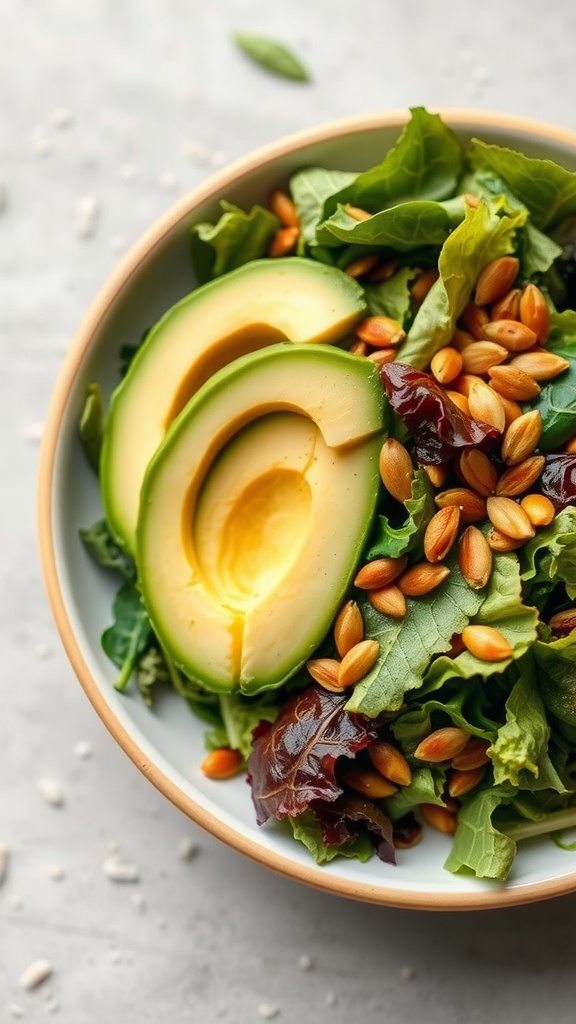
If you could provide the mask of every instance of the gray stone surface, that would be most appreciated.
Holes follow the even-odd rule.
[[[0,179],[5,185],[5,208],[0,214],[0,294],[2,665],[0,680],[0,837],[11,851],[7,877],[0,891],[0,1021],[58,1019],[67,1024],[157,1024],[182,1020],[246,1024],[274,1016],[285,1022],[429,1022],[573,1022],[573,959],[576,895],[541,906],[456,916],[396,911],[352,904],[298,886],[249,863],[195,828],[145,781],[105,731],[80,690],[60,648],[43,593],[36,550],[34,501],[38,435],[62,355],[86,307],[124,249],[177,196],[227,160],[304,125],[347,114],[412,104],[480,106],[536,116],[576,129],[574,48],[576,8],[567,0],[545,5],[534,1],[362,0],[347,5],[329,0],[100,0],[0,0]],[[229,42],[235,27],[258,29],[290,42],[310,66],[315,80],[306,87],[274,79],[250,65]],[[105,878],[101,863],[115,850],[139,868],[140,882],[120,884]],[[49,958],[55,973],[37,991],[23,991],[17,981],[30,962]],[[75,224],[79,200],[91,195],[99,207],[93,233],[79,238]],[[48,804],[37,788],[41,777],[56,780],[65,799],[61,807]],[[177,855],[180,841],[188,836],[198,844],[197,854],[186,862]],[[90,743],[90,757],[74,751],[80,742]]]

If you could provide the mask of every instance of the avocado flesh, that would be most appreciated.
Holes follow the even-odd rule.
[[[253,693],[282,684],[309,657],[328,630],[350,582],[368,532],[379,487],[378,458],[383,426],[383,391],[375,365],[331,347],[278,345],[244,357],[218,373],[199,391],[173,425],[151,463],[144,482],[137,535],[137,559],[144,600],[161,642],[184,672],[210,689]]]
[[[364,311],[363,291],[355,281],[338,269],[295,257],[254,261],[195,290],[166,313],[148,335],[111,400],[100,465],[101,488],[106,518],[116,539],[133,555],[141,485],[147,466],[170,425],[194,393],[216,372],[237,358],[283,340],[298,343],[335,343],[346,336]]]

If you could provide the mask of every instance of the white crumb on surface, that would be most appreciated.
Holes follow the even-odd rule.
[[[195,856],[198,851],[198,845],[189,837],[182,837],[179,842],[177,848],[177,852],[179,859],[186,861],[190,860]]]
[[[132,184],[139,176],[139,171],[137,166],[133,163],[122,163],[118,169],[118,178],[126,184]]]
[[[53,648],[45,642],[37,642],[33,648],[33,652],[36,658],[43,660],[51,656],[53,652]]]
[[[58,782],[54,779],[50,777],[42,777],[38,779],[37,787],[40,794],[46,802],[55,807],[63,806],[64,798],[62,790]]]
[[[121,951],[117,949],[111,949],[109,952],[109,959],[111,963],[116,964],[121,963],[123,959],[123,956]]]
[[[87,759],[91,757],[93,750],[92,745],[87,741],[82,740],[76,742],[74,746],[74,753],[77,758],[82,759]]]
[[[477,65],[470,71],[470,77],[473,82],[478,85],[483,85],[490,81],[491,77],[490,71],[484,65]]]
[[[312,958],[308,955],[303,955],[298,958],[298,966],[301,970],[306,971],[310,970],[312,968],[313,964]]]
[[[18,982],[20,987],[27,990],[34,989],[43,983],[53,972],[52,964],[47,959],[38,959],[29,964],[21,975]]]
[[[77,236],[81,238],[86,238],[90,237],[95,233],[98,223],[100,211],[98,200],[93,195],[85,195],[77,201],[74,214],[74,230]]]
[[[20,1005],[12,1002],[9,1006],[9,1011],[14,1018],[22,1018],[24,1015],[24,1010]]]
[[[136,864],[124,861],[119,854],[115,853],[105,859],[102,865],[102,869],[105,876],[111,881],[122,883],[126,882],[131,883],[138,881],[140,877],[140,873]]]
[[[415,974],[415,970],[412,966],[406,965],[401,968],[400,974],[403,979],[408,980],[414,978]]]
[[[337,1000],[336,994],[332,991],[326,992],[325,1000],[325,1004],[329,1006],[333,1006],[336,1004]]]
[[[130,897],[130,901],[133,907],[140,913],[144,912],[146,908],[146,904],[143,895],[138,892],[136,893],[132,893]]]
[[[6,878],[8,866],[9,856],[9,850],[7,844],[0,840],[0,887]]]
[[[276,1018],[280,1013],[280,1009],[277,1005],[266,1003],[261,1003],[258,1007],[257,1011],[260,1018],[266,1020],[271,1020]]]
[[[160,187],[167,191],[174,191],[177,186],[177,179],[174,173],[167,171],[160,174],[159,179],[158,178]]]
[[[65,872],[61,864],[55,862],[51,862],[46,867],[46,871],[49,878],[55,881],[59,881],[65,877]]]
[[[15,894],[10,897],[10,905],[13,909],[18,910],[22,909],[23,905],[23,901],[20,895]]]
[[[211,165],[216,168],[222,166],[226,163],[228,159],[227,155],[224,151],[220,150],[216,150],[211,154],[210,161]]]
[[[41,441],[44,431],[44,424],[40,422],[32,422],[25,425],[23,429],[23,436],[25,440],[31,443],[38,443]]]
[[[184,145],[183,149],[185,157],[191,162],[200,165],[204,165],[208,163],[210,158],[210,155],[206,147],[197,142],[191,141]]]
[[[73,114],[70,108],[64,107],[58,107],[53,110],[50,118],[52,125],[58,129],[65,129],[71,126],[73,122]]]

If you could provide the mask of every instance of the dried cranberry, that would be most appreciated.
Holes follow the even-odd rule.
[[[551,500],[557,513],[566,507],[576,505],[576,454],[552,454],[545,457],[545,466],[541,478],[541,489],[543,494]]]
[[[391,406],[401,417],[414,439],[418,461],[425,465],[438,465],[447,462],[456,454],[468,447],[492,448],[501,435],[493,426],[473,419],[464,413],[451,401],[432,375],[422,372],[402,363],[392,362],[381,367],[380,371]]]

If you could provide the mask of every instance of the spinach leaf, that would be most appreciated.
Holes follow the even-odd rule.
[[[93,469],[98,472],[102,444],[105,426],[105,413],[100,384],[91,382],[87,387],[85,401],[79,423],[80,439],[89,462]]]
[[[335,170],[330,170],[320,167],[311,167],[297,172],[290,178],[290,192],[297,209],[302,239],[306,243],[310,244],[315,243],[317,226],[324,218],[324,208],[327,201],[334,193],[339,191],[358,176],[353,172],[346,172]]]
[[[114,685],[119,690],[125,689],[140,658],[150,644],[153,636],[152,629],[138,589],[132,582],[126,582],[118,592],[113,604],[114,624],[103,632],[101,639],[103,650],[119,669],[120,673]]]
[[[515,233],[525,220],[525,213],[517,211],[510,215],[503,212],[502,202],[493,199],[489,203],[481,202],[478,207],[469,210],[465,219],[450,235],[441,250],[438,266],[440,276],[431,289],[418,311],[405,341],[400,348],[398,360],[423,370],[436,351],[449,343],[457,319],[468,302],[479,273],[487,263],[498,257],[513,252],[515,247]]]
[[[388,152],[380,164],[359,174],[354,181],[332,196],[326,206],[328,216],[334,212],[339,204],[349,203],[372,212],[410,199],[429,200],[446,200],[456,192],[463,165],[463,155],[461,147],[453,131],[435,114],[431,114],[423,108],[417,107],[411,110],[411,117],[397,142]]]
[[[273,236],[280,225],[278,219],[266,208],[255,204],[248,213],[226,200],[222,200],[220,205],[223,212],[215,225],[205,222],[194,225],[192,229],[192,254],[196,276],[201,284],[239,267],[252,260],[266,256]]]
[[[571,599],[576,598],[576,507],[567,507],[559,512],[548,526],[540,528],[535,537],[528,541],[520,551],[521,576],[528,601],[532,599],[537,587],[545,587],[549,592],[559,583],[563,582],[566,586],[566,591]]]
[[[563,444],[576,434],[576,312],[568,310],[559,314],[553,313],[551,317],[551,327],[546,345],[547,350],[569,361],[570,366],[557,377],[543,384],[540,394],[536,399],[530,402],[528,408],[538,410],[542,416],[543,430],[538,447],[544,452],[558,451]]]
[[[132,559],[121,549],[112,536],[106,520],[99,520],[89,527],[79,529],[79,535],[83,545],[87,552],[96,563],[104,568],[118,572],[128,580],[133,580],[136,576],[136,568]]]
[[[387,280],[379,283],[365,285],[365,296],[368,311],[370,315],[384,315],[390,317],[405,326],[411,315],[410,283],[418,275],[418,270],[410,267],[402,267]]]
[[[368,246],[371,251],[378,248],[384,248],[403,253],[409,252],[420,246],[442,246],[451,231],[464,219],[467,207],[462,196],[443,202],[417,200],[404,202],[377,213],[366,220],[358,222],[347,212],[345,206],[339,205],[335,213],[317,227],[316,238],[320,244],[330,247],[338,246],[345,242]]]
[[[571,172],[550,160],[530,157],[514,150],[473,139],[470,155],[471,164],[474,169],[487,168],[503,179],[517,198],[526,206],[536,227],[544,231],[549,230],[576,214],[576,172]]]
[[[267,36],[242,31],[234,32],[233,38],[240,49],[254,62],[279,76],[290,79],[305,82],[310,80],[309,72],[295,54],[280,42]]]
[[[563,722],[571,726],[576,726],[576,635],[574,633],[550,643],[539,641],[534,645],[534,658],[540,670],[539,686],[543,701],[550,712]]]

